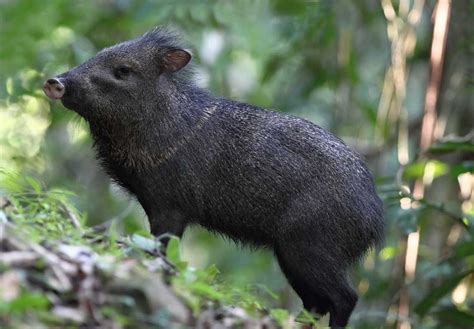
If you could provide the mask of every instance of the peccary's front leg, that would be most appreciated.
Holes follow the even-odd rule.
[[[163,211],[158,214],[152,215],[148,215],[149,219],[151,233],[155,236],[159,238],[166,248],[169,241],[169,235],[174,235],[180,238],[183,234],[186,226],[185,222],[184,217],[180,212],[174,211]]]

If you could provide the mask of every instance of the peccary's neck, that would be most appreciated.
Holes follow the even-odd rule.
[[[214,98],[203,90],[186,81],[163,77],[152,96],[146,99],[132,111],[126,111],[126,113],[133,113],[133,116],[122,116],[102,122],[90,122],[91,131],[94,139],[98,154],[108,168],[113,167],[119,167],[136,171],[145,171],[158,166],[172,156],[192,135],[196,129],[200,129],[216,109]]]

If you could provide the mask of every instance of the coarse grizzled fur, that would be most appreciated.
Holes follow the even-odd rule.
[[[188,225],[197,224],[241,242],[272,249],[288,281],[301,298],[306,309],[322,313],[330,312],[330,323],[333,328],[346,325],[358,298],[346,279],[346,270],[361,258],[369,248],[382,241],[384,226],[382,203],[376,194],[371,175],[359,156],[336,137],[313,123],[297,117],[214,96],[196,87],[183,68],[190,59],[190,54],[181,47],[173,34],[166,30],[157,28],[140,37],[103,50],[86,62],[54,78],[66,88],[61,100],[66,107],[78,113],[89,123],[99,158],[109,175],[137,198],[147,214],[153,234],[171,233],[180,236]]]

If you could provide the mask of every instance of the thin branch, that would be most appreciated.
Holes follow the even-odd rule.
[[[65,214],[71,222],[73,226],[79,230],[82,235],[84,232],[81,225],[79,220],[76,215],[65,203],[61,201],[60,204]]]

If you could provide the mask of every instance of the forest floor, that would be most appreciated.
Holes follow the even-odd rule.
[[[302,326],[285,309],[266,309],[257,296],[240,288],[219,282],[217,269],[214,265],[204,269],[193,268],[180,259],[180,247],[178,238],[171,237],[167,246],[146,232],[141,232],[128,236],[119,236],[114,229],[114,224],[94,228],[84,226],[78,213],[68,202],[68,193],[64,191],[42,191],[37,183],[30,180],[31,190],[0,197],[0,328],[11,328],[91,327],[98,328],[294,328]],[[303,313],[298,320],[317,326],[316,322],[309,314]]]

